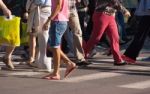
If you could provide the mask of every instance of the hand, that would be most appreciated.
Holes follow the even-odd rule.
[[[11,12],[8,8],[4,8],[3,11],[4,15],[9,18],[11,17]]]
[[[124,15],[127,17],[130,17],[131,15],[129,11],[126,11]]]
[[[50,29],[49,28],[50,22],[48,19],[44,25],[43,24],[43,29],[46,30]]]
[[[28,13],[26,11],[23,16],[24,19],[28,19]]]

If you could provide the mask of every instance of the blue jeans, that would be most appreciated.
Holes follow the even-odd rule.
[[[56,48],[60,47],[62,37],[67,28],[67,21],[52,21],[51,23],[51,27],[49,33],[49,39],[48,43],[52,48]]]

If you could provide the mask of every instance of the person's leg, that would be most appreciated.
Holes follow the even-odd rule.
[[[86,28],[85,24],[86,22],[86,18],[88,14],[87,15],[86,11],[78,11],[79,19],[80,24],[82,32],[82,37],[85,38],[86,37],[86,33],[85,32]]]
[[[15,46],[7,46],[6,49],[6,53],[4,57],[3,56],[3,61],[6,65],[8,68],[13,69],[14,69],[14,68],[11,58],[12,58],[12,54],[15,48]]]
[[[27,62],[28,64],[32,64],[35,60],[35,56],[36,48],[36,36],[31,33],[30,32],[29,45],[29,60]]]
[[[60,74],[59,69],[60,71],[59,67],[60,69],[60,48],[52,48],[53,57],[54,67],[53,76],[57,76],[55,77],[60,78]]]
[[[73,40],[73,35],[69,28],[70,27],[68,27],[64,34],[64,37],[69,47],[69,51],[74,54],[74,49],[75,51],[74,47]]]
[[[86,43],[89,39],[93,28],[93,26],[92,15],[91,15],[87,24],[86,30],[85,30],[83,38]]]
[[[50,41],[50,47],[51,45],[53,55],[54,69],[52,73],[53,74],[50,74],[44,77],[45,79],[52,80],[60,80],[60,68],[59,70],[60,66],[60,60],[63,59],[65,63],[68,63],[66,64],[70,67],[67,67],[65,75],[65,76],[69,75],[67,74],[70,73],[72,68],[75,68],[75,64],[72,62],[69,61],[72,61],[68,59],[70,58],[67,58],[63,52],[62,52],[60,48],[61,40],[61,39],[63,35],[66,30],[67,26],[67,22],[63,22],[56,21],[52,22],[51,27],[51,29],[49,33],[50,33],[49,36],[50,34],[50,39],[49,43]],[[70,66],[68,65],[73,65],[74,64],[74,66]]]
[[[109,18],[110,22],[106,30],[107,32],[108,38],[109,36],[111,43],[110,41],[111,45],[111,49],[113,56],[114,60],[115,61],[113,62],[118,64],[122,62],[121,54],[120,53],[119,40],[119,36],[117,27],[116,22],[114,17],[112,16],[110,20]]]
[[[66,62],[67,66],[64,77],[66,78],[72,70],[76,68],[76,64],[69,59],[63,52],[61,49],[60,52],[61,58],[64,62],[65,64]]]
[[[117,17],[118,15],[118,24],[119,24],[121,28],[121,32],[120,30],[122,37],[121,35],[121,39],[124,39],[122,40],[126,39],[127,35],[125,30],[125,26],[124,17],[122,13],[120,12],[119,11]]]
[[[60,78],[60,64],[62,58],[63,62],[67,64],[66,72],[65,73],[64,77],[68,76],[68,73],[77,66],[76,65],[76,64],[71,61],[63,52],[60,48],[52,48],[53,56],[54,68],[54,72],[53,70],[52,74],[48,75],[48,79],[49,77],[53,77],[55,80],[55,78],[59,80]]]
[[[38,68],[45,68],[46,67],[48,71],[51,71],[51,65],[50,67],[51,61],[50,62],[46,54],[47,49],[47,45],[49,34],[48,35],[49,29],[47,30],[43,30],[43,26],[47,19],[47,18],[50,14],[50,10],[47,10],[47,13],[45,13],[41,12],[40,23],[39,32],[37,37],[38,39],[39,54],[39,56],[40,57],[36,58],[36,62],[38,66]]]
[[[133,60],[137,60],[136,59],[138,56],[140,52],[140,51],[142,48],[144,44],[145,40],[147,36],[150,31],[150,16],[143,16],[140,21],[139,25],[138,26],[138,30],[134,37],[133,41],[131,43],[126,50],[124,54],[125,56]]]
[[[105,30],[108,25],[109,20],[109,16],[105,14],[101,13],[97,13],[95,12],[93,16],[93,28],[92,33],[89,40],[88,40],[86,45],[84,45],[84,49],[86,57],[87,57],[87,56],[92,50],[97,43],[98,43],[102,36]]]
[[[75,12],[71,14],[69,20],[69,25],[73,34],[73,39],[74,47],[75,51],[74,51],[77,58],[77,61],[85,61],[84,56],[84,51],[82,45],[82,33],[79,21],[79,18],[77,12]]]
[[[47,46],[48,38],[49,34],[48,36],[48,31],[42,31],[42,33],[39,33],[38,36],[38,42],[39,46],[38,44],[39,50],[39,56],[36,61],[38,62],[36,62],[39,66],[38,65],[39,69],[41,67],[42,68],[45,63],[48,62],[47,60],[46,62],[47,58],[46,54]],[[49,61],[49,62],[50,62],[51,61]]]

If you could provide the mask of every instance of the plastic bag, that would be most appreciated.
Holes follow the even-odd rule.
[[[27,23],[21,22],[21,28],[20,39],[21,45],[28,45],[29,39],[29,33],[27,31]]]
[[[20,46],[20,18],[18,17],[13,16],[11,19],[8,19],[3,16],[0,16],[0,44],[3,44],[13,46]]]

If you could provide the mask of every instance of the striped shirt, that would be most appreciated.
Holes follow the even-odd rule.
[[[98,11],[104,11],[112,13],[115,13],[117,11],[122,11],[124,13],[127,11],[125,7],[123,7],[119,0],[96,0],[96,6],[95,10]]]

